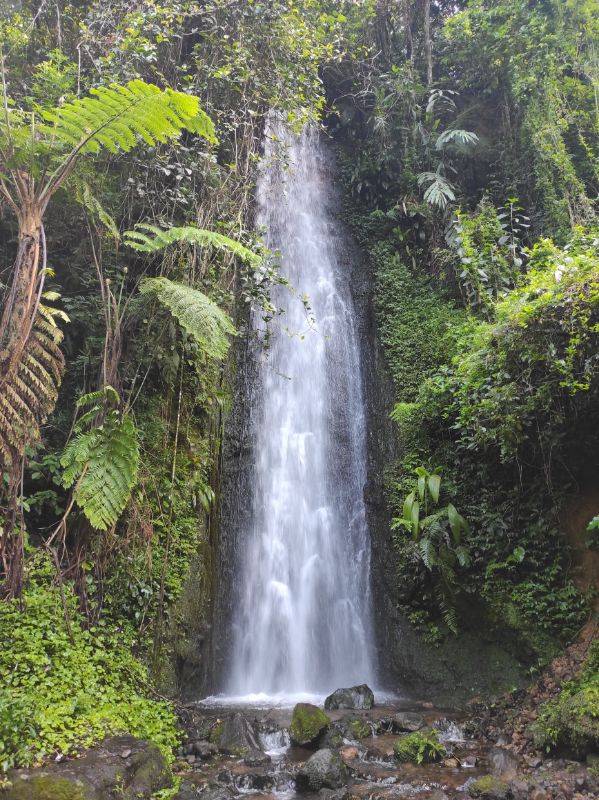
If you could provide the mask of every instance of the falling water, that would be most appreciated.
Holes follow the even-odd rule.
[[[278,121],[270,120],[258,186],[258,223],[264,228],[268,246],[281,252],[282,273],[293,288],[278,287],[273,300],[284,312],[271,325],[269,348],[261,357],[257,405],[254,414],[254,453],[250,526],[243,536],[239,571],[240,583],[236,604],[232,660],[228,689],[236,696],[321,694],[338,687],[373,680],[369,575],[369,541],[363,495],[365,480],[365,428],[359,351],[342,234],[333,212],[328,154],[315,129],[295,137]]]

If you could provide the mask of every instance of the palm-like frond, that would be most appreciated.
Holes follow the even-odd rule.
[[[229,316],[204,294],[198,290],[186,285],[172,281],[164,277],[144,279],[140,287],[142,295],[153,296],[175,317],[185,332],[194,338],[206,356],[216,359],[224,358],[228,350],[230,336],[235,334],[235,329]]]
[[[188,130],[212,141],[216,140],[213,123],[200,107],[198,98],[169,88],[162,90],[156,86],[139,80],[133,80],[124,85],[114,85],[92,89],[89,96],[78,99],[43,114],[45,121],[41,130],[50,142],[59,142],[82,153],[95,153],[105,148],[111,152],[123,151],[128,152],[142,140],[151,146],[178,137],[183,130]]]
[[[233,253],[243,261],[256,266],[260,263],[261,257],[238,242],[219,233],[192,226],[173,227],[165,229],[146,224],[139,224],[135,230],[125,232],[124,236],[125,242],[131,248],[143,253],[155,253],[173,244],[183,242],[204,247],[209,247]]]
[[[466,148],[474,145],[479,142],[479,137],[473,132],[460,129],[451,129],[443,132],[437,138],[435,146],[437,150],[441,150],[451,144],[462,148]]]
[[[455,201],[455,194],[453,185],[444,177],[437,172],[424,172],[419,174],[417,179],[420,186],[428,185],[424,195],[424,200],[430,204],[437,207],[442,210],[446,209],[448,202]]]
[[[107,530],[115,524],[126,505],[136,481],[139,462],[139,447],[136,427],[128,414],[123,416],[116,410],[111,410],[102,423],[88,430],[81,430],[67,445],[61,457],[61,464],[64,468],[63,484],[67,489],[74,486],[73,497],[93,527],[99,530]]]

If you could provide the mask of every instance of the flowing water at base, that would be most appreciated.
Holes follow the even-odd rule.
[[[258,185],[258,220],[270,249],[281,253],[281,272],[292,286],[276,288],[272,301],[285,312],[272,320],[268,349],[260,354],[258,405],[252,411],[254,463],[252,472],[251,523],[240,546],[232,655],[226,690],[231,702],[291,704],[299,700],[317,700],[336,688],[374,680],[370,585],[370,547],[363,494],[366,477],[365,415],[363,405],[360,358],[344,238],[334,214],[329,155],[316,130],[306,130],[300,137],[289,133],[279,121],[270,118]],[[258,334],[263,321],[257,315],[253,323]]]

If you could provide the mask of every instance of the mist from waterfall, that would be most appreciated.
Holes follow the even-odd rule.
[[[334,214],[330,156],[317,131],[310,128],[300,135],[291,134],[277,119],[269,120],[257,191],[258,221],[270,249],[281,253],[282,271],[292,288],[277,287],[272,300],[285,311],[272,322],[268,349],[260,354],[258,400],[252,411],[253,452],[251,511],[251,523],[240,544],[231,662],[226,690],[235,696],[294,696],[322,694],[341,686],[374,681],[370,581],[370,546],[363,495],[366,478],[366,443],[359,346],[349,283],[350,273],[342,232]],[[259,314],[252,322],[257,332],[264,326]]]

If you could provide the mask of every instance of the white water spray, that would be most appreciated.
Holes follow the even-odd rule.
[[[252,484],[252,522],[241,543],[240,584],[236,604],[232,660],[227,690],[234,696],[298,697],[322,694],[342,686],[375,681],[371,629],[369,541],[363,495],[366,476],[365,420],[355,316],[349,288],[349,267],[330,192],[329,157],[316,130],[293,136],[277,120],[270,120],[258,187],[258,223],[265,228],[268,247],[281,252],[283,275],[289,279],[293,293],[284,287],[276,290],[274,302],[286,311],[273,322],[269,351],[261,359],[257,408],[253,409],[254,453]],[[316,322],[311,324],[301,296],[306,295]]]

